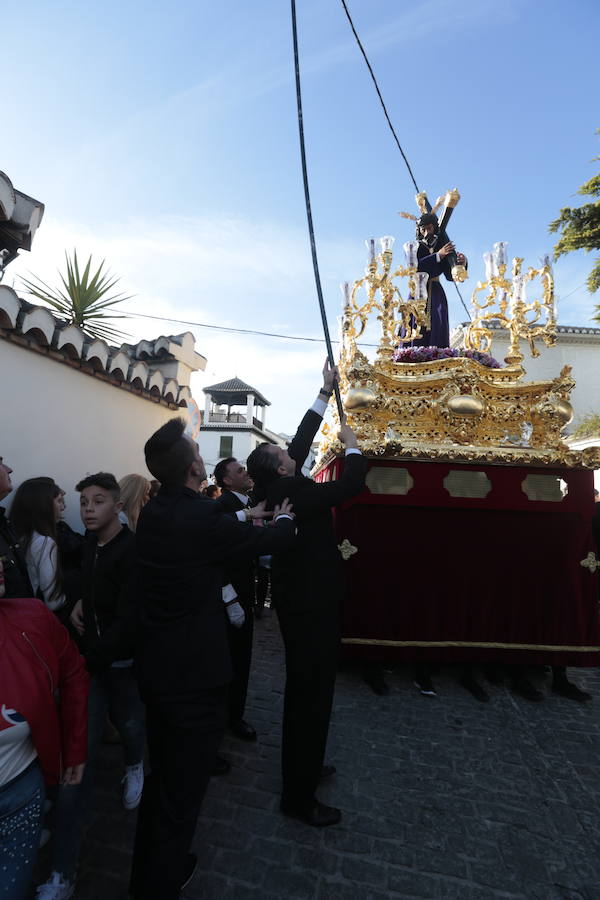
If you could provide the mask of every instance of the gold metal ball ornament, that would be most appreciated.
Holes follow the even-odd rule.
[[[569,424],[573,418],[573,409],[570,403],[565,400],[559,400],[554,403],[554,407],[560,419],[563,423],[565,425]]]
[[[374,402],[376,395],[372,389],[365,387],[351,388],[345,396],[344,403],[345,410],[355,410],[369,407]]]
[[[469,417],[473,417],[480,416],[484,410],[484,405],[482,401],[471,395],[458,395],[450,398],[447,402],[447,408],[454,414]]]
[[[465,266],[461,264],[456,264],[458,265],[453,266],[451,271],[452,279],[456,282],[461,283],[468,279],[468,274],[467,270]]]

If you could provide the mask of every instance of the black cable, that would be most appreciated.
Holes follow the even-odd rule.
[[[391,121],[377,81],[372,68],[354,25],[347,6],[345,0],[341,0],[341,2],[357,43],[367,66],[389,127],[405,163],[416,191],[420,192],[410,165],[397,136]]]
[[[420,192],[417,184],[409,162],[403,150],[390,118],[377,81],[372,68],[361,41],[359,37],[350,14],[345,0],[340,0],[353,33],[358,46],[361,52],[367,66],[386,119],[389,127],[407,168],[411,179],[418,194]],[[470,321],[471,316],[456,282],[453,282],[463,307]]]
[[[469,319],[469,321],[472,321],[472,318],[468,308],[467,307],[465,303],[461,293],[458,287],[458,285],[454,280],[453,283],[461,301],[463,307]]]
[[[295,75],[298,124],[306,211],[315,281],[328,356],[330,366],[334,368],[335,364],[323,296],[319,272],[312,216],[305,149],[301,91],[295,0],[291,0],[291,9]],[[334,382],[334,390],[336,402],[340,419],[340,423],[344,421],[344,413],[338,384]]]

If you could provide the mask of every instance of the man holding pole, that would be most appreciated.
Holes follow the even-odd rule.
[[[339,481],[319,484],[301,474],[302,465],[319,428],[338,377],[337,369],[326,362],[323,372],[323,385],[315,402],[305,415],[288,450],[262,443],[247,459],[248,472],[254,482],[256,499],[266,498],[268,508],[288,496],[296,514],[297,540],[290,549],[274,554],[272,564],[272,600],[277,612],[285,647],[286,671],[282,749],[283,791],[281,801],[281,811],[314,827],[339,823],[341,816],[340,810],[320,803],[315,795],[319,780],[336,770],[323,766],[332,705],[341,632],[341,605],[343,593],[342,561],[334,533],[331,509],[363,490],[367,463],[358,449],[355,434],[349,426],[342,425],[339,436],[346,449],[345,469]]]

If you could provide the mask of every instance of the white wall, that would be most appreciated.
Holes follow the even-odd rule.
[[[178,415],[188,418],[186,409],[175,411],[126,391],[57,361],[4,340],[0,340],[0,382],[2,394],[0,425],[0,454],[15,472],[12,477],[15,488],[23,479],[45,475],[52,476],[66,492],[66,521],[80,530],[79,498],[73,487],[84,476],[101,470],[111,472],[119,479],[128,473],[137,473],[150,477],[144,462],[143,447],[149,436],[168,419]],[[10,494],[2,503],[8,508],[11,500]]]

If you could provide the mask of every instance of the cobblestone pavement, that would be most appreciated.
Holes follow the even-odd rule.
[[[253,673],[247,717],[260,732],[257,745],[227,738],[224,750],[235,765],[229,776],[212,779],[193,846],[200,859],[199,872],[185,894],[187,900],[257,900],[264,898],[304,898],[312,900],[378,900],[385,898],[436,898],[448,900],[600,900],[600,678],[595,671],[570,671],[579,684],[595,693],[594,703],[583,705],[551,695],[540,705],[513,697],[505,688],[491,688],[492,702],[482,705],[461,689],[449,669],[436,679],[439,698],[424,698],[412,687],[409,670],[401,667],[389,676],[390,695],[376,698],[352,667],[339,672],[328,758],[339,772],[321,791],[321,798],[343,808],[343,824],[318,831],[282,817],[279,812],[279,749],[284,659],[274,614],[268,611],[257,624]],[[103,747],[95,818],[87,836],[77,897],[81,900],[120,900],[125,897],[135,815],[119,808],[119,747]]]

